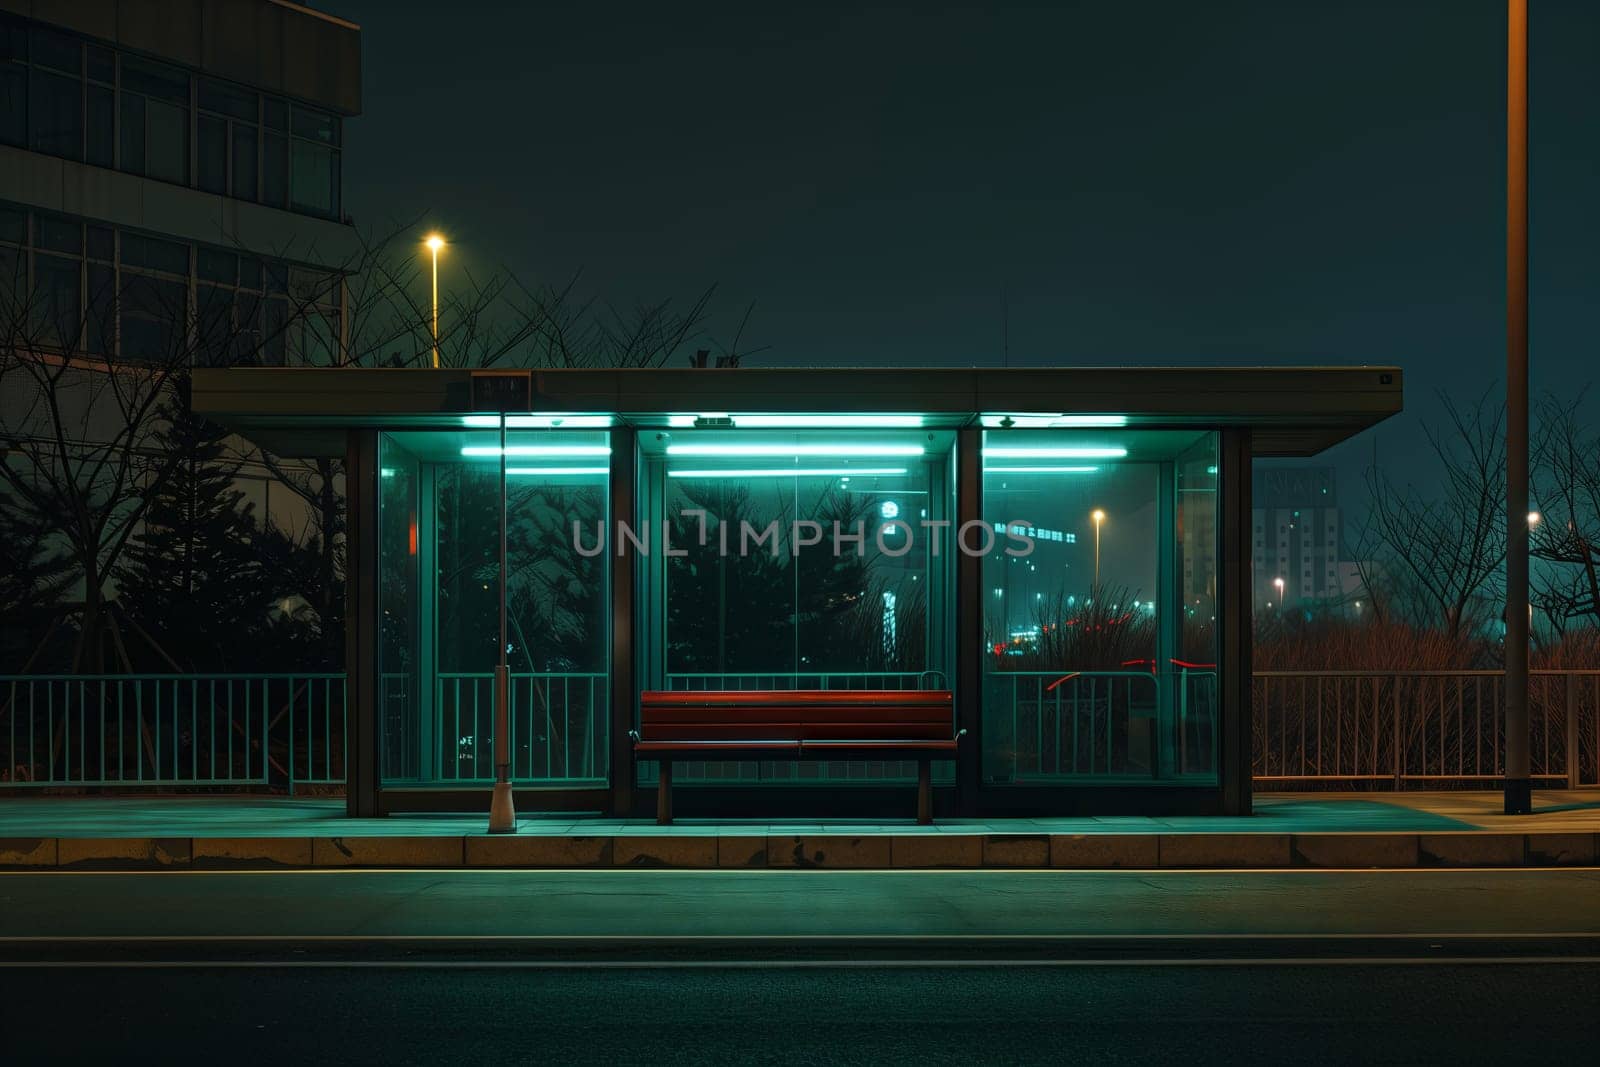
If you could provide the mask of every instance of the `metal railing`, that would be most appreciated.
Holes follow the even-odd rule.
[[[343,674],[0,675],[0,787],[195,786],[277,788],[342,783],[345,772],[346,683]],[[1255,781],[1263,788],[1310,786],[1383,789],[1488,785],[1502,775],[1504,699],[1502,671],[1259,671],[1251,691]],[[994,672],[986,676],[984,776],[990,781],[1150,778],[1153,767],[1171,767],[1177,778],[1214,773],[1217,694],[1215,672],[1055,672]],[[513,775],[521,782],[604,782],[609,775],[609,677],[603,673],[515,674],[511,684]],[[478,784],[492,779],[492,673],[446,673],[437,678],[428,731],[416,718],[415,684],[405,676],[384,676],[385,733],[415,765],[426,747],[427,781]],[[1529,686],[1533,776],[1545,784],[1600,786],[1600,670],[1535,670]],[[906,689],[947,687],[939,672],[819,672],[815,673],[674,673],[665,680],[671,689]],[[682,770],[710,780],[824,779],[883,780],[908,776],[910,764],[842,762],[835,764],[711,764]],[[1172,715],[1162,724],[1160,686],[1174,685]]]
[[[127,786],[282,786],[292,791],[296,785],[342,783],[345,777],[345,676],[341,673],[307,674],[83,675],[0,675],[0,787]]]
[[[1160,675],[1145,671],[997,671],[985,676],[983,777],[988,781],[1012,784],[1044,784],[1091,779],[1124,780],[1176,779],[1214,773],[1216,672],[1184,669]]]
[[[511,673],[508,700],[513,781],[545,783],[603,782],[607,779],[610,729],[608,676],[605,672]],[[493,730],[494,684],[492,672],[450,672],[437,675],[434,706],[433,747],[435,760],[428,780],[450,783],[486,783],[493,780]]]
[[[1307,785],[1402,789],[1414,785],[1471,787],[1491,783],[1503,775],[1504,731],[1504,671],[1257,671],[1251,695],[1255,782],[1268,787]],[[1537,670],[1530,672],[1529,701],[1532,777],[1545,783],[1560,782],[1570,787],[1600,784],[1600,670]]]

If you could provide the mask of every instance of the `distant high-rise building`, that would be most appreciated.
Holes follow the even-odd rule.
[[[1342,523],[1336,492],[1336,470],[1332,467],[1300,467],[1256,470],[1253,477],[1252,552],[1255,604],[1259,608],[1282,601],[1289,604],[1330,603],[1342,600],[1344,593],[1341,562]]]

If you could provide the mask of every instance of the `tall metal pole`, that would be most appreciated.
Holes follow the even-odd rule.
[[[500,417],[500,509],[499,568],[499,655],[495,671],[493,756],[495,768],[495,782],[492,793],[488,833],[514,833],[517,827],[510,780],[509,723],[509,683],[507,605],[509,578],[507,566],[507,489],[506,485],[507,417],[503,411]]]
[[[1505,677],[1505,754],[1504,813],[1523,814],[1531,812],[1530,741],[1528,706],[1528,653],[1529,631],[1528,572],[1528,280],[1527,192],[1527,0],[1508,0],[1506,317],[1507,337],[1507,514]]]
[[[438,257],[439,245],[437,241],[430,241],[432,256],[432,364],[434,369],[438,369],[440,365],[438,346]]]

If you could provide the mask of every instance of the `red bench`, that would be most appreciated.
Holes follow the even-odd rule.
[[[640,730],[631,732],[636,758],[660,763],[656,822],[668,824],[671,820],[672,763],[685,760],[915,760],[918,765],[918,822],[932,822],[931,760],[953,758],[962,732],[953,730],[953,698],[949,690],[800,690],[796,691],[647,691],[641,694]]]

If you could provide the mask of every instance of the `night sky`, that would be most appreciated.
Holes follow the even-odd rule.
[[[584,291],[620,303],[691,297],[713,283],[720,293],[713,333],[725,343],[746,302],[757,304],[746,344],[769,345],[762,364],[906,364],[1397,363],[1406,369],[1408,414],[1378,433],[1378,446],[1398,463],[1421,443],[1416,420],[1436,414],[1436,389],[1464,399],[1504,379],[1504,3],[1498,0],[1415,2],[1062,2],[1010,7],[613,4],[439,3],[435,0],[339,0],[318,5],[363,25],[365,115],[347,126],[346,203],[360,225],[427,215],[453,240],[449,269],[507,267],[528,281],[563,280],[581,269]],[[1600,282],[1600,2],[1533,0],[1531,23],[1532,350],[1534,392],[1600,380],[1595,328]],[[1350,492],[1373,451],[1370,435],[1333,453]]]

